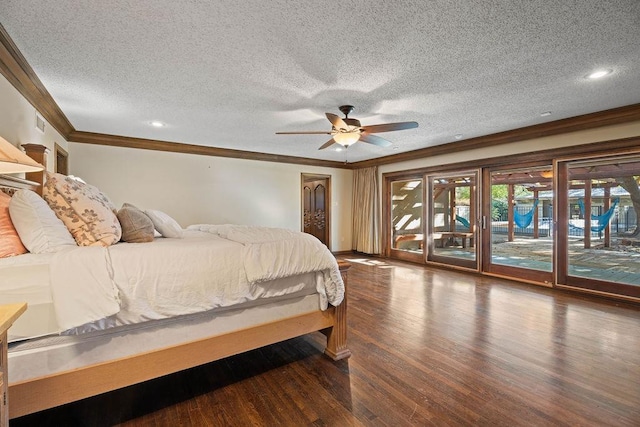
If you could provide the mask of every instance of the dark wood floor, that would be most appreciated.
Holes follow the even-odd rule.
[[[401,263],[364,259],[354,264],[349,274],[349,346],[354,355],[348,360],[335,363],[321,355],[324,337],[319,333],[281,343],[184,372],[16,420],[10,426],[200,426],[291,425],[298,426],[399,425],[581,426],[640,426],[640,306],[512,282]]]

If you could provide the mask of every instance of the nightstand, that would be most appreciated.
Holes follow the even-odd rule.
[[[7,331],[17,318],[27,309],[27,303],[17,303],[15,304],[0,305],[0,394],[0,426],[4,427],[9,425],[8,400],[8,352]]]

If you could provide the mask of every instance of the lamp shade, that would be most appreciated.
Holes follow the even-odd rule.
[[[358,141],[360,137],[360,134],[356,132],[344,132],[340,133],[333,134],[333,139],[339,144],[345,146],[343,147],[348,147]]]
[[[32,159],[19,149],[0,136],[0,174],[6,174],[35,172],[42,171],[44,167]]]

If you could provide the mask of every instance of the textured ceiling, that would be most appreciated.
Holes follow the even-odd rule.
[[[281,136],[276,131],[331,130],[324,112],[339,114],[338,105],[354,104],[353,116],[365,124],[417,120],[420,128],[380,134],[395,143],[390,149],[359,143],[348,149],[348,162],[365,160],[455,141],[458,134],[466,139],[640,102],[640,0],[504,1],[255,1],[134,0],[81,2],[70,0],[1,0],[0,21],[76,130],[344,162],[346,153],[316,149],[329,138],[325,135]],[[597,69],[613,69],[612,75],[592,82],[584,76]],[[159,130],[148,125],[152,119],[167,124]]]

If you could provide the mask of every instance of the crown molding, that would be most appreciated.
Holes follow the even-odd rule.
[[[283,163],[336,168],[352,169],[352,165],[339,162],[263,153],[245,151],[190,144],[147,139],[79,131],[72,131],[68,138],[69,142],[101,145],[171,152],[179,153],[232,158]]]
[[[15,44],[6,31],[4,27],[0,23],[0,72],[19,92],[43,116],[45,120],[65,138],[74,128],[35,73]]]
[[[360,168],[383,165],[439,155],[455,152],[487,147],[573,132],[635,121],[640,121],[640,104],[631,105],[559,120],[469,139],[406,152],[365,161],[355,162],[351,164],[356,168]]]

